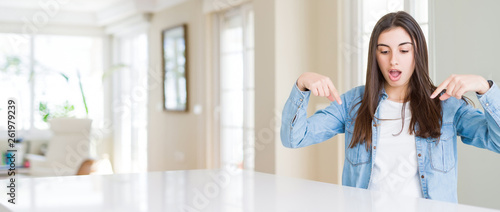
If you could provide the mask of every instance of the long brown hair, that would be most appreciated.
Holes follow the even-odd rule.
[[[409,128],[409,133],[424,138],[437,138],[441,135],[440,130],[442,122],[442,110],[439,98],[430,99],[430,96],[436,88],[433,84],[429,76],[427,47],[424,35],[418,23],[406,12],[400,11],[395,13],[390,13],[382,17],[376,24],[371,35],[369,45],[366,81],[364,95],[361,101],[356,104],[361,104],[357,112],[352,140],[349,147],[352,148],[359,144],[366,143],[366,148],[367,152],[371,148],[372,136],[372,121],[376,120],[375,114],[382,92],[385,80],[382,74],[377,61],[376,54],[378,39],[381,33],[389,29],[400,27],[404,29],[410,36],[413,42],[415,69],[409,81],[403,103],[402,115],[404,113],[406,102],[410,101],[410,108],[412,116]]]

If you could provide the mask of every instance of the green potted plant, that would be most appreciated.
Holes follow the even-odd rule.
[[[48,122],[50,120],[55,118],[74,117],[73,113],[75,108],[74,105],[69,103],[69,101],[65,101],[62,105],[57,105],[53,108],[49,108],[48,102],[43,102],[42,100],[39,104],[39,109],[40,115],[41,115],[44,122]],[[78,81],[80,90],[80,92],[85,109],[86,113],[86,116],[88,116],[88,109],[84,92],[79,71],[77,70]],[[69,79],[65,74],[61,73],[59,73],[68,83]]]

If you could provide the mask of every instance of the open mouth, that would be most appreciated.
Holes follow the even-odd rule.
[[[392,81],[396,81],[400,79],[402,72],[398,70],[392,69],[394,70],[390,70],[389,73],[390,78]]]

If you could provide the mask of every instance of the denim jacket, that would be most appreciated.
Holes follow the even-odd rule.
[[[457,136],[460,136],[463,143],[500,153],[500,90],[494,82],[490,89],[484,95],[477,95],[480,103],[484,109],[484,113],[461,100],[452,97],[442,102],[442,123],[440,140],[415,136],[418,170],[423,198],[452,202],[457,202]],[[307,109],[310,91],[302,92],[295,84],[283,110],[281,130],[280,132],[282,143],[285,147],[292,148],[303,147],[322,142],[340,133],[345,133],[345,160],[343,169],[342,182],[344,186],[363,188],[368,188],[377,151],[376,146],[380,137],[377,125],[381,121],[374,119],[372,127],[372,145],[369,152],[365,148],[366,143],[349,148],[353,133],[355,117],[360,104],[350,111],[353,106],[363,98],[364,86],[356,87],[341,96],[343,105],[333,102],[324,109],[307,118]],[[379,103],[386,100],[388,96],[384,89],[379,96]],[[375,117],[379,116],[379,108],[377,107]]]

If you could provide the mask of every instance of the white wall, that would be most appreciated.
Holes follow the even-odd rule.
[[[255,145],[261,147],[255,150],[255,170],[267,173],[276,173],[275,139],[277,135],[275,130],[279,123],[271,121],[276,118],[280,110],[276,110],[275,97],[276,83],[276,63],[275,59],[277,55],[275,44],[277,39],[275,30],[276,24],[275,9],[276,11],[276,4],[275,0],[254,0],[253,5],[255,17],[255,41],[255,96]]]
[[[319,0],[316,6],[316,12],[317,31],[316,40],[317,72],[326,76],[330,77],[338,90],[340,95],[343,91],[343,73],[338,69],[341,58],[339,48],[341,45],[339,42],[339,36],[340,22],[338,13],[340,9],[337,0]],[[344,157],[344,135],[340,134],[320,144],[316,145],[317,151],[317,178],[314,180],[331,183],[341,184],[341,180]],[[311,99],[316,108],[324,108],[325,104],[327,105],[331,102],[326,98],[316,98]]]
[[[301,149],[287,149],[282,146],[279,136],[279,130],[281,123],[281,111],[295,81],[302,72],[312,71],[329,76],[338,84],[341,80],[337,75],[337,1],[277,0],[254,0],[255,24],[255,80],[256,86],[255,103],[255,122],[256,136],[255,167],[257,171],[334,183],[340,182],[338,169],[342,164],[338,159],[338,137],[321,144]],[[150,171],[180,169],[211,168],[211,162],[201,163],[206,159],[205,152],[210,158],[213,151],[209,138],[212,131],[210,115],[212,111],[210,99],[212,94],[211,83],[213,73],[210,69],[212,55],[210,17],[202,14],[203,1],[192,0],[163,11],[153,14],[150,31],[150,65],[155,69],[161,64],[161,45],[160,35],[162,29],[184,22],[188,23],[189,56],[190,60],[189,79],[190,113],[168,113],[157,110],[162,100],[161,86],[150,91],[149,101],[148,164]],[[308,111],[310,115],[315,111],[317,105],[328,103],[326,98],[313,97]],[[205,109],[202,115],[192,114],[192,106],[198,102]],[[156,83],[158,70],[150,70],[150,84]],[[175,154],[184,154],[184,161],[177,161]]]
[[[199,105],[206,109],[206,99],[204,94],[206,78],[204,49],[205,45],[205,20],[202,11],[202,0],[191,0],[153,14],[151,22],[149,41],[150,66],[148,82],[150,88],[148,101],[148,171],[205,168],[206,129],[205,122],[205,111],[200,114],[194,114],[193,107]],[[161,65],[161,34],[162,30],[178,25],[187,23],[188,67],[188,112],[166,112],[162,110],[163,92]]]
[[[307,71],[317,71],[317,51],[316,53],[317,42],[316,1],[308,1],[304,0],[291,2],[287,0],[276,0],[276,45],[276,91],[275,102],[277,111],[281,112],[293,85],[300,74]],[[313,146],[297,149],[288,149],[283,146],[279,138],[280,124],[276,128],[276,174],[290,176],[312,179],[316,178],[317,162],[316,164],[317,147]],[[310,111],[314,108],[314,104],[307,109]]]
[[[334,138],[321,144],[299,149],[288,149],[282,146],[279,134],[282,109],[297,78],[303,73],[309,71],[320,73],[331,77],[334,83],[342,80],[337,77],[337,28],[336,1],[316,1],[298,0],[294,1],[282,0],[254,0],[256,44],[255,50],[256,93],[256,142],[265,146],[261,149],[256,149],[256,170],[281,175],[335,183],[339,182],[338,173],[339,166],[338,153],[338,138]],[[316,106],[330,103],[326,98],[311,97],[308,112],[309,116],[316,110]]]
[[[500,1],[494,0],[441,0],[439,1],[431,1],[430,7],[434,7],[434,16],[435,25],[434,29],[435,37],[435,71],[436,77],[435,84],[442,83],[450,74],[477,74],[500,83],[500,68],[498,64],[500,56],[500,24],[498,24],[500,17],[498,10],[500,6]],[[500,154],[466,145],[459,141],[458,150],[458,197],[460,203],[492,208],[500,209],[500,168]],[[476,107],[482,108],[474,94],[470,93],[468,96],[475,101]]]

